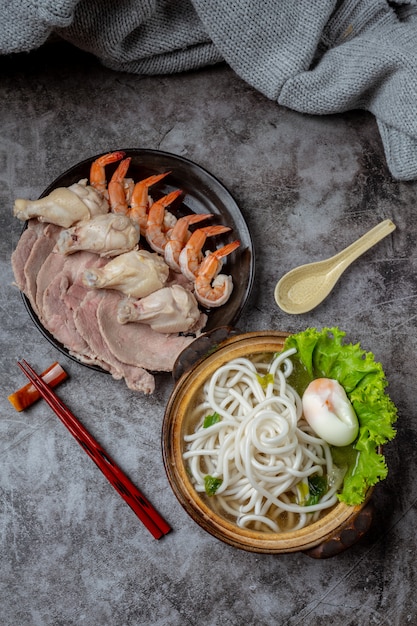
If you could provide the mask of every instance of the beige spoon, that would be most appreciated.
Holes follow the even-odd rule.
[[[277,304],[283,311],[293,314],[299,314],[307,312],[319,305],[329,294],[342,274],[353,261],[397,228],[392,221],[388,219],[383,221],[345,249],[330,258],[313,263],[303,265],[293,269],[282,277],[277,284],[274,293]]]

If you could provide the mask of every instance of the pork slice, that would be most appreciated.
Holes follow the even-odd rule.
[[[21,291],[25,293],[26,283],[26,277],[24,272],[24,268],[33,246],[38,237],[43,234],[45,226],[35,219],[36,220],[30,220],[27,227],[23,232],[11,256],[11,262],[16,284]]]
[[[67,259],[64,255],[53,252],[51,252],[46,258],[39,270],[36,280],[36,294],[35,299],[38,315],[41,314],[43,302],[43,296],[45,290],[56,276],[61,272]]]
[[[79,252],[67,258],[62,268],[51,281],[44,291],[40,313],[41,320],[45,328],[76,357],[85,362],[97,363],[95,355],[91,353],[89,345],[79,333],[74,322],[74,312],[88,291],[81,283],[80,277],[84,267],[100,262],[99,256],[86,252]]]
[[[77,330],[89,346],[92,354],[95,354],[97,359],[103,363],[103,369],[112,373],[117,380],[123,377],[122,373],[116,370],[112,371],[111,362],[112,355],[108,352],[107,347],[103,340],[99,331],[96,316],[96,310],[99,302],[103,294],[100,292],[85,290],[84,297],[79,303],[78,307],[74,311],[74,322]]]
[[[181,336],[174,334],[163,334],[152,330],[148,325],[135,323],[121,324],[117,323],[117,308],[122,296],[109,289],[98,305],[97,312],[98,323],[101,333],[111,352],[122,362],[151,371],[172,371],[176,359],[182,350],[190,344],[194,338]]]
[[[155,381],[153,376],[144,369],[139,367],[135,367],[121,362],[109,349],[103,337],[100,332],[97,320],[97,311],[100,301],[107,295],[107,291],[98,291],[94,290],[89,292],[80,304],[74,314],[74,320],[78,331],[84,338],[89,343],[91,351],[102,361],[107,365],[108,370],[116,380],[123,378],[130,389],[148,394],[153,393],[155,386]]]
[[[54,337],[59,342],[67,348],[72,354],[88,354],[89,348],[88,344],[78,332],[75,326],[73,312],[66,304],[63,297],[71,286],[69,277],[63,270],[55,277],[44,291],[42,307],[42,322],[44,326]]]
[[[34,242],[30,253],[24,266],[25,283],[25,294],[28,298],[33,310],[38,313],[36,298],[36,293],[37,287],[36,282],[39,271],[46,258],[51,252],[56,242],[56,240],[61,229],[56,226],[48,224],[44,229],[42,234]]]
[[[66,262],[63,270],[70,276],[71,284],[76,283],[82,284],[82,274],[86,268],[95,267],[101,267],[106,264],[109,260],[101,257],[94,253],[86,251],[79,251],[66,258]]]
[[[109,364],[97,353],[91,340],[91,332],[86,333],[82,332],[77,321],[77,316],[79,311],[82,307],[84,300],[89,297],[90,291],[79,282],[75,282],[68,287],[62,294],[62,299],[67,308],[67,313],[71,331],[72,342],[68,348],[70,353],[83,363],[94,364],[106,371],[110,370]],[[77,345],[77,337],[85,341],[81,352]],[[93,322],[90,326],[94,327],[94,317]],[[96,321],[95,325],[97,329]]]

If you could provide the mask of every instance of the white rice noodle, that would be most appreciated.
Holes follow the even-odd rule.
[[[187,460],[193,483],[198,492],[205,492],[205,476],[209,475],[222,480],[211,502],[218,512],[234,520],[241,527],[276,532],[296,530],[318,519],[320,512],[337,503],[337,493],[344,475],[334,466],[328,444],[314,435],[302,415],[301,400],[298,394],[286,381],[292,370],[291,356],[295,353],[294,348],[276,356],[267,363],[258,359],[238,358],[219,368],[204,386],[201,402],[195,407],[192,422],[198,424],[195,433],[185,436],[187,448],[183,458]],[[330,487],[317,504],[308,506],[303,505],[305,490],[296,486],[301,482],[307,483],[308,477],[317,474],[327,476]],[[204,417],[215,412],[219,414],[221,420],[209,427],[203,428]],[[258,378],[272,373],[273,380],[264,387]]]

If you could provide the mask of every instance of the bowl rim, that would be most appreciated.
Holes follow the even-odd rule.
[[[165,409],[162,432],[162,448],[164,465],[170,485],[179,502],[192,519],[213,536],[231,545],[248,551],[268,553],[283,553],[307,550],[320,544],[333,535],[336,530],[347,523],[358,514],[370,497],[370,491],[364,503],[354,506],[339,502],[332,507],[326,515],[302,529],[280,533],[268,533],[241,528],[214,512],[195,490],[187,472],[182,456],[183,426],[186,410],[194,390],[223,363],[235,357],[250,353],[273,352],[280,350],[290,333],[278,331],[254,331],[227,338],[211,352],[200,358],[192,368],[182,374],[172,392]]]

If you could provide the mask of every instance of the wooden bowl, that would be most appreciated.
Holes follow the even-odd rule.
[[[171,395],[166,408],[163,425],[162,443],[164,463],[169,482],[177,498],[187,513],[205,530],[218,539],[234,547],[253,552],[275,554],[303,551],[315,558],[325,558],[341,552],[360,539],[368,529],[372,521],[372,505],[370,501],[371,489],[365,502],[359,506],[349,506],[343,503],[338,503],[316,522],[300,530],[279,533],[263,532],[240,528],[235,524],[215,512],[210,506],[196,491],[187,472],[183,457],[185,447],[184,435],[193,432],[195,426],[190,423],[190,409],[197,393],[206,379],[212,375],[218,367],[235,358],[259,353],[280,351],[288,334],[274,331],[260,331],[236,335],[234,332],[224,334],[228,337],[217,344],[209,346],[209,342],[201,343],[206,353],[198,355],[199,350],[191,347],[197,362],[180,376]]]

